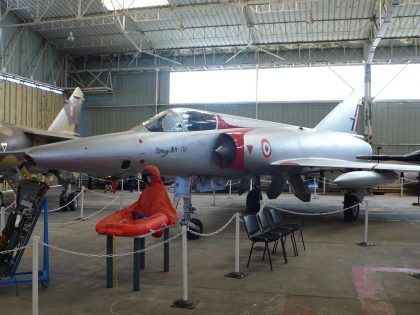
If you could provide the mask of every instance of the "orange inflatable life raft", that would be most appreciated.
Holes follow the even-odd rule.
[[[145,189],[141,194],[136,202],[133,203],[126,208],[116,212],[101,220],[96,225],[96,231],[100,234],[120,236],[140,236],[152,233],[153,236],[158,237],[162,236],[163,230],[166,226],[172,226],[178,222],[177,212],[171,202],[164,184],[162,181],[159,170],[154,165],[149,165],[144,168],[142,174],[148,177]]]
[[[153,233],[153,236],[160,237],[163,233],[162,229],[169,225],[169,221],[166,215],[162,212],[153,214],[149,217],[138,219],[133,219],[131,213],[127,213],[126,211],[122,210],[104,218],[96,224],[96,232],[104,235],[127,236],[139,236]]]

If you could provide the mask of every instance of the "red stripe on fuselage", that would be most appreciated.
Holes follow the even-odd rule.
[[[248,132],[253,130],[252,128],[248,128],[246,129],[242,129],[235,131],[227,132],[226,134],[230,136],[234,141],[236,146],[236,152],[237,152],[235,160],[229,167],[229,168],[246,172],[250,172],[250,170],[245,167],[244,163],[245,158],[245,154],[244,135]]]
[[[226,122],[221,116],[222,115],[217,114],[218,124],[218,129],[227,129],[238,128],[242,128],[244,127],[233,125],[232,125]]]

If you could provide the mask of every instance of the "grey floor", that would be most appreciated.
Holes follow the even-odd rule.
[[[177,238],[170,243],[170,272],[163,273],[163,248],[159,246],[146,252],[146,269],[141,271],[140,292],[132,292],[133,256],[115,257],[115,288],[106,288],[105,259],[77,255],[50,249],[51,279],[47,288],[39,287],[39,314],[288,314],[420,314],[420,280],[408,274],[420,272],[420,207],[411,206],[418,198],[393,195],[368,196],[369,216],[368,240],[376,246],[362,247],[356,244],[364,240],[364,204],[359,220],[353,223],[343,223],[341,213],[326,216],[309,214],[337,211],[342,207],[342,196],[319,195],[309,203],[303,204],[293,196],[286,193],[276,200],[268,202],[272,206],[308,214],[306,215],[285,214],[286,221],[303,223],[306,252],[299,243],[299,256],[295,257],[288,241],[287,246],[289,261],[286,265],[280,252],[273,257],[274,270],[270,271],[268,260],[261,261],[262,252],[260,246],[255,249],[248,269],[246,263],[251,245],[241,224],[240,270],[249,275],[240,280],[224,277],[234,270],[235,225],[232,223],[215,235],[188,242],[188,298],[199,302],[194,311],[170,307],[174,301],[183,298],[181,254],[181,239]],[[71,251],[93,254],[105,254],[105,237],[95,234],[95,222],[119,208],[121,202],[118,198],[114,204],[85,221],[72,221],[80,217],[80,212],[52,212],[49,217],[49,230],[50,244]],[[211,195],[194,195],[193,200],[206,233],[219,230],[235,212],[243,213],[245,196],[216,195],[216,206]],[[0,314],[31,314],[31,284],[19,284],[17,290],[14,285],[0,286]],[[85,195],[84,217],[92,215],[116,197],[108,193],[104,195],[98,192]],[[134,241],[130,238],[117,238],[115,248],[118,253],[132,251]],[[58,191],[52,190],[48,193],[50,209],[57,207]],[[136,199],[137,193],[124,192],[122,205],[127,205]],[[30,267],[31,256],[29,250],[22,262],[22,271]],[[163,240],[147,237],[146,247],[159,243]],[[42,219],[34,234],[42,235]],[[179,226],[170,230],[171,237],[180,232]]]

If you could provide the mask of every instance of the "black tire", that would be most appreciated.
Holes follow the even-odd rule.
[[[356,221],[359,215],[360,209],[359,203],[358,199],[354,196],[352,195],[348,195],[350,196],[345,196],[344,201],[344,209],[354,206],[352,207],[354,208],[347,210],[344,211],[344,221],[347,222],[351,222]]]
[[[76,193],[70,193],[68,197],[68,201],[66,202],[73,201],[67,206],[69,207],[69,211],[75,211],[77,209],[78,205],[78,199],[74,197],[76,197]]]
[[[61,194],[59,198],[59,205],[62,211],[69,211],[68,206],[64,206],[67,204],[68,200],[68,198],[64,192],[62,193]]]
[[[40,281],[41,286],[43,289],[47,289],[49,285],[49,281],[42,281],[41,283]]]
[[[262,200],[262,196],[261,191],[257,190],[254,189],[249,191],[246,198],[246,207],[247,211],[254,213],[257,213],[260,209],[260,200]]]
[[[198,219],[197,218],[194,218],[190,219],[190,222],[197,226],[198,229],[194,229],[190,228],[192,230],[201,234],[203,231],[203,226],[202,222]],[[187,232],[187,239],[190,240],[196,240],[200,238],[200,235],[197,235],[190,232]]]

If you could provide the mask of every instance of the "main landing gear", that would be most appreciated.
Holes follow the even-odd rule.
[[[178,204],[181,197],[183,200],[183,212],[184,216],[180,224],[186,224],[189,230],[187,233],[187,239],[192,240],[196,240],[200,238],[200,235],[196,234],[197,233],[202,234],[203,230],[203,225],[201,221],[197,218],[191,218],[191,214],[196,213],[196,209],[192,206],[191,199],[191,188],[193,185],[192,180],[194,179],[191,177],[184,177],[176,176],[174,185],[175,199],[175,208]]]
[[[344,221],[347,222],[351,222],[356,221],[359,215],[360,208],[359,204],[359,200],[356,196],[352,194],[346,193],[344,197],[344,204],[343,209],[349,209],[344,211]]]
[[[78,198],[76,198],[76,194],[75,192],[71,192],[71,184],[69,183],[63,183],[64,190],[63,191],[60,195],[59,202],[60,208],[64,211],[74,211],[77,209],[78,205]]]
[[[246,198],[246,207],[247,211],[253,213],[257,213],[260,209],[260,201],[262,200],[262,196],[260,184],[260,179],[258,175],[255,179],[255,182],[253,186],[252,190],[249,191]]]

